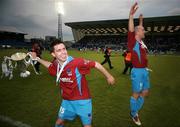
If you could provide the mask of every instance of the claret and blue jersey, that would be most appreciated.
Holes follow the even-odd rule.
[[[95,67],[95,63],[96,62],[87,60],[80,58],[73,58],[69,56],[68,58],[69,60],[67,64],[64,68],[60,77],[60,86],[62,93],[62,98],[66,100],[79,100],[92,98],[90,96],[90,94],[87,81],[85,77],[85,75],[90,73],[90,69]],[[57,61],[55,60],[48,68],[50,75],[55,76],[56,76],[57,68]]]
[[[132,55],[132,61],[133,67],[138,68],[144,68],[148,66],[147,53],[147,48],[143,46],[143,44],[139,42],[135,39],[135,32],[128,32],[128,49],[131,51]]]

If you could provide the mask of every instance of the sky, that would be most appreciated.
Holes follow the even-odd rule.
[[[93,21],[101,20],[124,19],[128,18],[130,8],[135,1],[139,2],[139,8],[135,16],[136,18],[141,13],[146,17],[168,16],[175,15],[180,15],[180,0],[67,0],[63,0],[64,4],[64,10],[65,14],[63,16],[63,40],[68,41],[73,40],[72,32],[70,27],[64,25],[64,23],[69,22]],[[56,0],[0,0],[0,26],[12,26],[28,34],[27,38],[33,38],[31,37],[39,38],[43,38],[47,35],[53,36],[57,36],[57,27],[58,22],[57,17],[58,19],[57,11],[55,7]]]

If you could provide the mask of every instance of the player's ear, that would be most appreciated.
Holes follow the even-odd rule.
[[[55,56],[54,52],[51,52],[51,54],[54,58]]]

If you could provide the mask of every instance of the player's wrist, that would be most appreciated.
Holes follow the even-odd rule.
[[[131,16],[133,16],[133,13],[131,12],[128,14]]]
[[[40,57],[36,57],[35,60],[38,61],[40,60]]]
[[[133,18],[134,16],[134,15],[130,13],[129,16],[129,18]]]

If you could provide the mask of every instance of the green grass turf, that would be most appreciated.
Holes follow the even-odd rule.
[[[57,116],[57,114],[61,100],[59,89],[55,84],[55,79],[49,75],[46,69],[41,66],[42,73],[43,74],[39,76],[35,75],[31,66],[29,69],[31,72],[31,76],[27,78],[20,78],[18,74],[17,70],[15,70],[14,78],[10,81],[6,78],[0,79],[0,115],[7,116],[15,120],[20,121],[24,123],[29,124],[33,127],[53,127]],[[176,127],[180,126],[180,100],[179,102],[180,94],[180,56],[149,56],[149,66],[153,71],[150,76],[151,82],[150,96],[145,99],[145,103],[143,108],[140,112],[140,117],[144,127]],[[122,55],[118,54],[113,54],[111,60],[115,69],[109,70],[108,65],[104,65],[111,74],[115,77],[116,81],[115,86],[111,86],[107,85],[105,78],[95,69],[92,70],[90,75],[87,76],[91,93],[93,100],[93,127],[135,127],[131,120],[129,116],[129,99],[131,95],[131,84],[129,75],[123,75],[121,74],[124,67]],[[77,51],[69,51],[69,54],[76,57],[82,57],[100,62],[104,59],[103,54],[99,53],[91,52],[84,53]],[[66,127],[80,127],[82,126],[80,121],[77,117],[74,121],[65,123]],[[0,50],[0,59],[2,62],[2,56],[12,54],[18,50]],[[43,58],[48,60],[52,59],[48,52],[43,52]],[[0,126],[5,127],[10,125],[4,122],[0,121]]]

